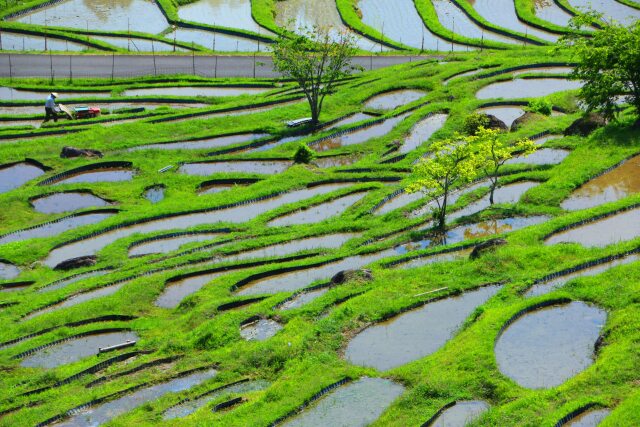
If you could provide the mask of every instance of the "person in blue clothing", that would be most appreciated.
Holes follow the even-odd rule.
[[[58,96],[57,92],[52,92],[47,98],[45,104],[45,118],[44,122],[48,122],[50,118],[53,118],[54,122],[57,122],[57,117],[55,100]]]

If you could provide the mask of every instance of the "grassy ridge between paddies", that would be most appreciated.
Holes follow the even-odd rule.
[[[535,5],[533,0],[514,0],[515,8],[518,18],[525,23],[537,28],[553,33],[564,34],[570,34],[574,32],[570,29],[542,19],[537,16],[535,12]],[[584,31],[580,33],[588,36],[588,31]]]
[[[274,216],[331,199],[351,189],[306,200],[265,213],[244,224],[230,224],[229,244],[152,263],[161,257],[127,258],[128,245],[146,236],[126,236],[101,250],[97,266],[77,271],[113,266],[117,269],[106,275],[80,281],[48,294],[31,290],[3,293],[1,301],[20,303],[0,310],[3,327],[0,342],[50,327],[107,314],[136,315],[136,320],[57,329],[0,351],[0,365],[4,370],[0,410],[19,408],[0,419],[0,425],[32,425],[82,404],[140,384],[162,381],[189,369],[217,364],[219,376],[188,391],[167,395],[117,418],[112,425],[188,425],[263,426],[290,412],[323,388],[345,377],[384,376],[404,384],[406,391],[374,425],[419,425],[451,400],[484,399],[493,406],[475,425],[552,425],[577,407],[592,402],[615,409],[603,425],[635,425],[640,402],[635,384],[640,361],[636,346],[640,316],[638,296],[640,269],[636,262],[594,277],[578,279],[548,295],[527,300],[519,294],[537,278],[578,264],[639,246],[639,239],[600,248],[585,248],[575,244],[543,246],[541,238],[559,227],[640,202],[638,195],[587,210],[565,213],[558,206],[577,185],[640,150],[639,136],[628,128],[631,118],[623,114],[619,122],[586,138],[561,138],[544,146],[571,149],[571,154],[558,166],[513,165],[506,168],[502,183],[528,178],[541,182],[514,205],[498,206],[457,222],[517,215],[550,214],[551,221],[509,234],[508,245],[475,261],[462,260],[406,270],[373,265],[373,282],[355,281],[336,287],[309,304],[287,312],[272,308],[292,294],[286,291],[232,311],[217,311],[221,304],[244,299],[229,292],[231,286],[249,275],[288,266],[300,266],[388,247],[411,239],[409,231],[364,247],[365,241],[421,222],[406,218],[404,213],[425,203],[421,200],[382,216],[366,214],[377,202],[403,184],[354,183],[353,188],[371,188],[367,196],[340,217],[322,223],[280,228],[264,226]],[[128,148],[151,143],[233,132],[267,132],[276,137],[291,134],[282,121],[308,114],[304,102],[254,114],[154,124],[135,122],[105,128],[95,125],[78,134],[0,144],[0,164],[31,157],[54,169],[46,175],[0,196],[0,234],[34,225],[55,217],[36,213],[28,204],[29,198],[55,191],[88,188],[101,197],[116,201],[121,212],[111,219],[54,237],[0,246],[0,257],[18,264],[26,271],[18,278],[36,281],[36,288],[73,273],[56,272],[37,264],[54,246],[114,224],[165,214],[213,207],[331,179],[394,177],[405,178],[412,162],[428,151],[428,141],[397,164],[378,164],[383,153],[429,112],[449,111],[449,119],[433,138],[449,137],[462,128],[464,117],[483,103],[473,96],[480,87],[509,77],[503,75],[487,79],[467,77],[442,85],[442,80],[461,71],[498,65],[502,68],[548,61],[547,48],[518,51],[452,54],[445,64],[419,62],[362,74],[329,96],[321,120],[326,121],[359,111],[373,94],[399,88],[425,89],[428,95],[414,104],[429,103],[417,109],[385,136],[325,153],[357,153],[363,159],[349,168],[372,169],[366,173],[339,172],[300,165],[247,186],[216,194],[196,196],[197,185],[211,177],[156,172],[165,165],[213,159],[291,158],[299,143],[283,144],[269,151],[206,157],[207,150],[146,151],[127,152]],[[498,372],[492,348],[500,328],[514,313],[535,303],[562,297],[594,303],[608,311],[604,344],[594,365],[564,384],[550,390],[526,390]],[[505,287],[470,317],[457,335],[435,354],[387,372],[351,365],[339,357],[348,337],[367,324],[402,311],[418,302],[507,279]],[[224,253],[267,246],[273,243],[351,230],[363,234],[339,249],[325,250],[313,258],[234,271],[219,277],[169,311],[153,305],[169,277],[210,267],[175,266]],[[135,349],[153,352],[33,396],[16,396],[22,392],[51,385],[115,354],[89,358],[51,370],[19,368],[12,355],[78,333],[109,327],[131,327],[141,338]],[[59,159],[58,154],[64,144],[103,150],[104,160],[132,161],[137,173],[132,182],[35,186],[36,182],[54,174],[93,162],[85,159]],[[242,378],[265,379],[272,384],[265,390],[246,394],[247,402],[227,411],[212,413],[209,408],[225,399],[216,399],[189,417],[173,422],[162,422],[162,412],[179,401]],[[66,297],[131,276],[138,276],[113,295],[42,315],[26,322],[16,322],[21,315]],[[512,139],[548,130],[558,134],[577,117],[574,93],[550,95],[551,103],[569,110],[568,116],[539,118],[505,137]],[[239,335],[239,324],[254,315],[277,319],[285,328],[266,342],[245,342]],[[115,80],[99,86],[100,80],[78,81],[65,87],[104,87],[118,93],[127,86],[168,85],[172,82],[148,78]],[[84,387],[99,376],[116,374],[168,356],[179,359],[103,382],[91,388]],[[152,184],[165,184],[165,199],[154,206],[140,195]],[[482,189],[460,199],[454,208],[469,204],[486,193]],[[220,106],[255,103],[253,97],[237,97]],[[259,177],[250,173],[218,175],[222,177]],[[21,82],[24,87],[38,86],[39,79]],[[448,289],[422,297],[416,295],[443,287]],[[221,228],[226,224],[211,224],[197,230]],[[168,269],[148,276],[143,273],[159,268]],[[203,246],[205,241],[181,249]]]

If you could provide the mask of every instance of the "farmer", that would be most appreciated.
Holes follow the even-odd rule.
[[[52,92],[47,98],[45,104],[45,118],[44,122],[48,122],[50,118],[53,118],[54,122],[57,122],[57,117],[55,100],[58,96],[57,92]]]

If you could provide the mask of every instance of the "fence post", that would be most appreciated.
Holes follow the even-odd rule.
[[[72,63],[72,55],[69,55],[69,77],[70,83],[73,83]]]
[[[114,81],[114,77],[115,59],[115,53],[112,53],[112,61],[111,78],[112,83]]]
[[[215,59],[214,68],[214,78],[217,78],[217,71],[218,61],[218,57],[216,54],[214,58]]]
[[[192,73],[195,77],[196,74],[195,69],[195,51],[192,51]]]
[[[8,55],[9,65],[9,76],[10,84],[12,81],[12,67],[11,54]]]
[[[53,85],[54,78],[53,67],[52,58],[52,54],[50,50],[49,54],[50,62],[50,72],[51,84]]]
[[[153,62],[154,72],[154,76],[157,75],[156,62],[154,46],[154,45],[152,40],[152,50]]]

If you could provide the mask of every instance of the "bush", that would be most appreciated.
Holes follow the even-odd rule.
[[[313,159],[315,154],[313,150],[309,148],[306,144],[301,144],[298,148],[293,158],[295,163],[302,163],[306,164],[310,163]]]
[[[465,118],[464,123],[464,132],[469,135],[475,135],[475,134],[480,126],[487,128],[490,123],[490,119],[486,115],[478,113],[473,113]]]
[[[552,103],[544,98],[542,99],[536,99],[529,101],[527,108],[526,106],[526,111],[542,114],[546,116],[550,116],[552,111]]]

